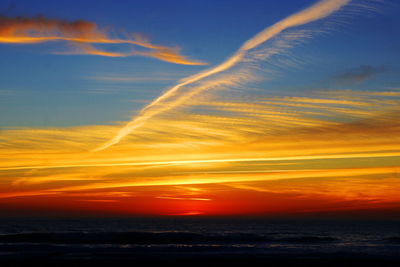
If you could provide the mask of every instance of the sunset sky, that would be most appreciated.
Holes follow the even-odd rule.
[[[0,7],[0,216],[99,215],[180,215],[297,216],[321,214],[366,214],[373,217],[394,216],[400,212],[400,5],[395,0],[291,0],[269,1],[262,0],[144,1],[100,1],[3,0]]]

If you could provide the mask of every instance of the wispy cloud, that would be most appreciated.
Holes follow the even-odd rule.
[[[235,77],[237,80],[232,80],[233,76],[219,78],[212,80],[210,84],[202,84],[187,91],[181,92],[183,87],[187,87],[195,83],[203,80],[207,78],[231,69],[246,58],[249,51],[259,46],[265,42],[276,36],[286,29],[306,24],[310,22],[318,20],[330,15],[350,2],[350,0],[322,0],[312,6],[290,16],[265,29],[247,41],[230,57],[222,63],[210,69],[184,79],[179,83],[168,90],[145,107],[138,116],[134,117],[131,121],[118,131],[118,133],[109,141],[94,150],[100,151],[120,142],[121,139],[143,125],[149,118],[178,106],[190,97],[196,94],[200,91],[226,84],[232,85],[240,81],[240,77],[236,73]],[[270,49],[263,53],[262,59],[268,58],[272,54],[276,54],[280,50],[279,43],[276,49]],[[179,93],[184,95],[176,99],[172,99]],[[284,46],[289,44],[284,42]]]
[[[179,49],[156,45],[149,42],[137,34],[125,34],[125,38],[112,38],[108,32],[99,28],[95,23],[81,20],[71,22],[63,20],[46,18],[42,16],[34,17],[15,17],[15,18],[0,16],[0,43],[13,44],[31,44],[55,41],[66,41],[73,49],[67,52],[58,52],[61,54],[78,54],[95,55],[109,57],[120,57],[135,56],[135,55],[155,58],[160,60],[177,64],[192,65],[204,65],[203,62],[189,60],[185,57],[179,54]],[[113,45],[124,44],[128,44],[136,47],[127,52],[110,52],[94,47],[95,44],[109,44]],[[142,48],[142,50],[135,49]]]
[[[161,81],[172,81],[176,80],[176,76],[175,78],[174,75],[168,75],[164,74],[160,75],[156,74],[151,74],[153,75],[142,75],[134,77],[134,76],[108,75],[103,75],[91,76],[84,78],[89,80],[94,81],[105,83],[145,83]]]
[[[332,78],[333,82],[340,84],[350,84],[363,82],[372,78],[380,74],[384,73],[388,71],[388,68],[385,66],[379,66],[363,65],[358,67],[344,72],[336,75]]]

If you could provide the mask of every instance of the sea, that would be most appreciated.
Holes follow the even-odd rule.
[[[218,218],[174,217],[172,218],[126,218],[122,219],[108,218],[72,219],[0,219],[0,265],[25,266],[36,264],[55,266],[125,266],[132,263],[138,266],[182,263],[188,265],[244,266],[248,265],[271,266],[400,266],[400,220],[351,220],[283,219],[247,218]]]

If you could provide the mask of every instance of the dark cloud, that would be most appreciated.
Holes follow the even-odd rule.
[[[388,71],[388,68],[385,66],[378,66],[362,65],[358,67],[333,76],[332,80],[336,83],[345,84],[357,83],[365,81],[377,75],[384,73]]]

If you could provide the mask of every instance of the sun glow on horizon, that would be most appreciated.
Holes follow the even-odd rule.
[[[74,122],[84,117],[95,118],[105,110],[118,115],[123,122],[106,123],[109,118],[102,118],[102,124],[75,124],[80,126],[55,126],[3,127],[0,132],[0,215],[17,214],[97,214],[159,216],[254,216],[296,214],[343,213],[355,211],[376,211],[394,213],[400,211],[400,84],[396,70],[387,64],[366,64],[387,51],[376,49],[373,58],[367,47],[345,46],[347,40],[338,29],[351,18],[369,25],[369,19],[358,15],[364,12],[378,13],[379,8],[368,2],[361,4],[356,0],[324,0],[311,2],[278,19],[255,35],[260,25],[242,33],[243,39],[235,39],[235,46],[218,44],[220,56],[208,68],[200,61],[193,61],[181,55],[178,47],[155,45],[140,35],[124,34],[85,20],[71,21],[41,17],[0,16],[0,51],[10,49],[10,57],[16,58],[9,69],[3,66],[5,81],[0,90],[0,96],[7,96],[7,76],[14,77],[13,84],[33,89],[48,84],[60,91],[37,95],[21,101],[22,115],[14,115],[10,112],[4,115],[29,121],[40,104],[46,107],[49,116],[58,112],[58,103],[52,103],[53,94],[59,94],[73,104],[64,116]],[[43,56],[43,68],[25,70],[17,63],[25,57],[30,58],[38,55],[20,55],[13,50],[35,44],[35,49],[43,49],[46,44],[57,48],[66,45],[70,48],[62,59],[81,62],[77,71],[82,87],[93,86],[104,94],[75,100],[75,85],[58,81],[62,75],[73,81],[72,68],[53,68],[50,62],[59,52]],[[187,33],[181,23],[182,31],[159,31],[161,43],[172,44],[167,38],[180,40],[192,55],[207,57],[209,47],[213,47],[212,33],[199,36],[191,27]],[[132,100],[142,101],[132,113],[118,107],[133,105]],[[17,103],[18,93],[11,96],[15,100],[4,103],[4,110]],[[94,59],[72,58],[66,54],[92,55]],[[177,38],[185,32],[196,41],[190,42]],[[138,77],[123,76],[133,66]],[[108,72],[117,66],[122,66],[117,76]],[[47,72],[48,80],[34,76]],[[361,30],[353,35],[368,37]],[[278,3],[267,3],[262,5],[279,7]],[[369,45],[379,47],[384,44],[378,42]],[[37,102],[36,106],[29,106],[28,101]],[[200,41],[207,38],[208,46]],[[145,57],[137,60],[133,55]],[[150,18],[138,16],[146,21]]]

